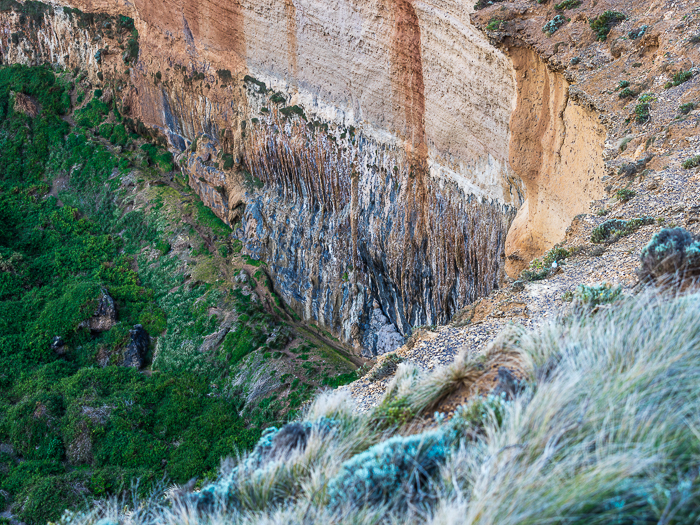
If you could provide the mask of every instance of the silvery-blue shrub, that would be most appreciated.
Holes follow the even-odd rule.
[[[328,487],[329,505],[334,511],[346,507],[377,504],[387,504],[394,507],[404,507],[408,505],[426,505],[436,498],[435,476],[448,457],[454,438],[454,433],[437,430],[407,437],[396,436],[376,445],[346,461],[342,466],[338,475],[329,482]]]
[[[700,275],[700,242],[689,232],[682,228],[673,228],[671,229],[663,229],[655,235],[642,251],[640,255],[641,263],[639,274],[641,281],[662,283],[675,279],[682,279]]]

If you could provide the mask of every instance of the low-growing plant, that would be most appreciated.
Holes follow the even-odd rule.
[[[527,281],[535,281],[544,279],[550,275],[554,266],[572,255],[572,252],[558,245],[546,252],[542,259],[536,258],[530,263],[529,268],[523,271],[521,275],[521,279]]]
[[[504,22],[503,20],[495,19],[495,18],[490,20],[486,27],[487,32],[488,31],[498,31],[501,27],[501,26]]]
[[[679,113],[683,115],[686,115],[692,111],[696,108],[696,104],[693,102],[687,102],[689,103],[682,104],[678,109]]]
[[[650,116],[651,104],[647,102],[639,102],[635,107],[634,111],[635,119],[638,124],[643,124],[650,120]]]
[[[392,510],[402,510],[411,507],[423,508],[437,499],[437,484],[431,479],[437,474],[440,467],[445,463],[450,452],[451,441],[444,431],[439,430],[406,437],[398,436],[389,439],[352,458],[342,465],[340,471],[328,484],[328,496],[330,509],[336,510],[355,507],[359,504],[382,505],[390,504]]]
[[[399,364],[406,360],[394,353],[392,353],[383,360],[381,365],[374,369],[367,377],[372,382],[380,380],[393,374],[396,370]]]
[[[631,234],[644,225],[650,225],[655,223],[654,217],[641,217],[627,220],[617,219],[609,219],[598,226],[592,231],[591,240],[594,243],[611,243],[616,241],[623,237]]]
[[[639,28],[631,31],[628,34],[628,38],[632,40],[635,40],[640,38],[644,36],[649,28],[649,26],[648,25],[644,25]]]
[[[644,247],[640,255],[641,264],[638,274],[642,282],[650,282],[660,284],[677,284],[688,278],[694,278],[700,275],[700,241],[693,234],[682,228],[664,228],[652,238],[650,242]]]
[[[622,188],[616,191],[615,195],[618,200],[623,203],[627,202],[636,196],[636,192],[629,188]]]
[[[619,95],[618,93],[619,98],[632,98],[634,97],[638,94],[630,88],[626,86],[620,91]]]
[[[605,41],[612,28],[627,19],[626,15],[620,12],[608,10],[597,17],[590,20],[589,23],[590,27],[597,35],[597,39],[600,41]]]
[[[568,22],[569,19],[562,15],[556,15],[553,19],[549,21],[543,26],[542,31],[550,36],[557,32],[564,24]]]
[[[693,78],[693,71],[681,71],[676,73],[675,73],[671,80],[665,86],[666,90],[667,89],[678,86],[688,81]]]
[[[699,166],[700,166],[700,155],[699,155],[686,160],[682,163],[682,167],[685,169],[693,169]]]
[[[558,10],[562,10],[573,9],[578,7],[582,4],[582,0],[565,0],[555,5],[555,9]]]
[[[594,285],[586,285],[582,284],[577,287],[573,293],[572,299],[575,307],[584,310],[590,310],[600,305],[610,304],[621,298],[622,290],[621,286],[613,286],[607,282]]]

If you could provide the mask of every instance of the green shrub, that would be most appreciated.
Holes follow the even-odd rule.
[[[40,524],[58,520],[68,506],[75,505],[75,495],[66,479],[58,476],[49,476],[37,480],[18,495],[18,500],[26,502],[22,507],[19,516],[25,523]]]
[[[280,111],[285,117],[290,118],[295,114],[302,118],[303,120],[307,120],[307,118],[302,107],[296,105],[282,108],[281,107]]]
[[[270,97],[270,101],[273,103],[277,104],[281,104],[286,102],[286,98],[283,94],[279,93],[275,93]]]
[[[89,128],[95,128],[105,119],[109,111],[108,105],[96,98],[92,98],[82,109],[75,111],[75,120],[78,125]]]
[[[650,242],[645,246],[640,255],[641,266],[638,273],[642,282],[651,282],[664,284],[680,282],[687,278],[694,278],[700,275],[700,242],[689,232],[682,228],[676,228],[670,229],[664,228],[652,238]]]
[[[489,31],[498,31],[501,27],[501,26],[504,22],[503,20],[493,19],[492,18],[488,24],[487,23],[486,30]]]
[[[528,269],[524,270],[521,275],[521,279],[528,281],[535,281],[544,279],[549,276],[552,271],[553,265],[562,261],[572,255],[570,251],[560,246],[556,246],[548,251],[541,260],[538,258],[534,259],[530,264]]]
[[[628,38],[631,40],[635,40],[640,38],[644,36],[649,28],[649,26],[648,25],[644,25],[639,28],[635,30],[630,31],[628,34]]]
[[[233,155],[229,154],[224,154],[222,157],[223,163],[222,167],[226,170],[233,168],[234,164],[234,160]]]
[[[219,69],[221,70],[217,70],[217,75],[221,80],[222,82],[229,83],[233,81],[233,78],[230,70],[226,69]]]
[[[690,71],[680,71],[673,75],[672,80],[665,85],[665,88],[669,89],[669,88],[678,86],[688,81],[693,78],[693,73]]]
[[[683,115],[686,115],[692,111],[696,108],[696,104],[692,102],[687,103],[683,104],[678,108],[679,112]]]
[[[378,381],[393,374],[397,369],[398,365],[404,361],[405,359],[394,353],[392,353],[383,360],[381,365],[373,370],[367,377],[370,381]]]
[[[656,223],[653,217],[641,217],[628,220],[614,219],[610,219],[593,229],[591,240],[594,243],[611,243],[616,241],[622,237],[629,235],[634,232],[642,226]]]
[[[196,207],[197,213],[196,217],[197,223],[210,229],[216,235],[226,236],[233,232],[231,228],[222,221],[219,217],[215,215],[213,211],[202,203],[201,200],[196,200]]]
[[[158,166],[162,171],[167,172],[173,171],[175,167],[172,153],[166,150],[163,150],[152,144],[146,143],[141,146],[141,150],[147,154],[149,161]]]
[[[700,156],[696,156],[689,159],[688,159],[682,163],[682,167],[685,169],[692,169],[697,167],[700,166]]]
[[[590,27],[597,35],[597,39],[600,41],[605,41],[612,28],[627,19],[626,15],[620,12],[608,10],[599,16],[590,20],[589,23]]]
[[[609,304],[614,302],[621,298],[622,290],[620,286],[614,287],[608,283],[603,283],[595,285],[586,285],[582,284],[577,287],[573,294],[573,299],[575,307],[590,310],[600,305]]]
[[[582,4],[582,0],[565,0],[560,3],[555,5],[555,9],[558,10],[562,10],[573,9],[578,7]]]
[[[542,29],[542,31],[550,36],[560,29],[564,24],[568,22],[568,19],[562,15],[556,15],[553,19],[547,22]]]
[[[132,64],[136,62],[138,58],[139,52],[139,46],[138,39],[139,37],[137,29],[132,29],[131,35],[127,41],[126,45],[126,49],[124,54],[123,59],[126,64]]]
[[[642,102],[635,106],[634,112],[635,116],[635,119],[638,124],[643,124],[650,120],[650,116],[651,104]]]
[[[249,83],[257,87],[257,91],[261,93],[261,94],[265,94],[267,92],[267,88],[265,83],[260,81],[249,75],[245,75],[244,80],[244,82]]]
[[[440,467],[446,462],[450,452],[451,440],[441,431],[433,431],[406,437],[400,436],[393,437],[374,446],[344,463],[339,473],[328,482],[328,496],[330,509],[340,509],[361,504],[368,505],[384,505],[391,504],[393,508],[421,507],[437,499],[437,486],[431,478],[436,475]]]
[[[636,192],[628,188],[623,188],[616,191],[615,195],[618,200],[623,203],[627,202],[636,196]]]
[[[334,389],[347,384],[351,383],[357,379],[357,375],[355,371],[352,371],[328,378],[324,378],[321,384],[324,386],[327,386]]]

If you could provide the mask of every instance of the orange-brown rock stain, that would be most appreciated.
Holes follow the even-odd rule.
[[[298,75],[298,53],[297,30],[296,7],[293,0],[285,0],[285,8],[287,39],[287,50],[289,65],[289,70],[291,81],[295,82]]]

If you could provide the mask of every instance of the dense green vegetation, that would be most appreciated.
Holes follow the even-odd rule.
[[[111,104],[101,101],[99,90],[74,112],[70,102],[76,84],[72,74],[57,74],[49,68],[12,67],[0,68],[0,342],[0,505],[28,524],[57,519],[66,507],[78,507],[90,499],[122,494],[138,477],[142,493],[150,491],[154,484],[214,476],[222,457],[252,448],[263,429],[306,401],[316,388],[292,369],[279,385],[289,390],[289,401],[277,390],[250,406],[242,384],[232,382],[246,359],[266,360],[262,357],[283,348],[290,338],[282,322],[222,277],[216,263],[230,252],[224,240],[213,254],[193,227],[173,215],[172,201],[179,203],[184,196],[162,182],[162,173],[175,169],[171,153],[141,139]],[[146,372],[120,365],[130,338],[129,329],[140,323],[153,339],[146,360]],[[91,332],[83,322],[92,317],[103,293],[113,298],[117,311],[116,324],[104,332]],[[225,239],[231,230],[195,198],[189,215],[200,230]],[[223,343],[208,353],[199,350],[206,337],[222,329],[222,321],[211,309],[235,315]],[[345,379],[326,367],[317,383],[335,384]],[[171,250],[172,241],[183,234],[191,245]],[[65,343],[58,349],[51,346],[57,336]],[[193,201],[187,187],[182,186],[183,195]]]

